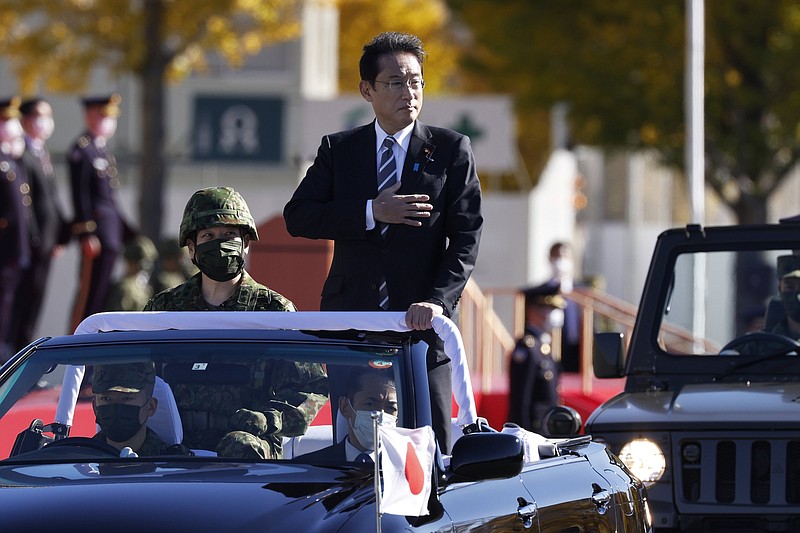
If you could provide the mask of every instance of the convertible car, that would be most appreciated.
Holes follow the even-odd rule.
[[[587,436],[549,439],[507,427],[498,431],[475,421],[468,386],[460,399],[451,455],[442,455],[436,446],[426,477],[432,489],[423,510],[411,517],[381,512],[380,497],[386,478],[382,459],[378,467],[342,460],[334,463],[305,458],[346,438],[350,427],[341,414],[339,398],[346,395],[348,376],[363,370],[381,369],[392,376],[397,395],[397,427],[413,429],[431,425],[424,344],[412,341],[400,313],[106,313],[86,318],[74,335],[39,339],[0,368],[0,521],[2,532],[59,531],[355,531],[421,531],[646,532],[651,528],[645,488],[613,454]],[[146,423],[167,447],[156,455],[118,449],[99,437],[93,408],[111,365],[154,369],[152,394],[158,405]],[[267,458],[230,455],[213,443],[230,428],[234,408],[277,414],[283,425],[261,434],[275,454]],[[439,316],[435,325],[454,363],[456,379],[467,380],[458,350],[463,348],[458,331],[449,320]],[[459,426],[468,421],[471,431],[462,435]]]

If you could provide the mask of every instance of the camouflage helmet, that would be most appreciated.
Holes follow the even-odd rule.
[[[153,242],[147,237],[143,235],[140,235],[125,245],[123,254],[125,259],[130,261],[145,262],[151,264],[155,262],[158,257],[158,252]]]
[[[256,226],[245,201],[240,194],[230,187],[211,187],[196,191],[191,197],[186,205],[180,227],[179,242],[180,246],[186,246],[187,239],[191,233],[204,228],[222,226],[238,226],[243,228],[252,240],[258,240],[258,236]]]

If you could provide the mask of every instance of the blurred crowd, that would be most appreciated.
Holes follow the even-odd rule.
[[[65,318],[71,331],[85,316],[102,311],[140,311],[154,294],[180,284],[196,271],[175,236],[155,244],[126,220],[118,206],[117,191],[119,184],[115,159],[108,146],[108,140],[115,134],[121,99],[118,94],[83,98],[84,124],[67,155],[72,215],[61,205],[54,166],[46,143],[55,128],[51,104],[45,99],[12,97],[0,100],[0,364],[33,341],[54,260],[62,254],[65,246],[76,243],[80,248],[79,279],[71,316]]]

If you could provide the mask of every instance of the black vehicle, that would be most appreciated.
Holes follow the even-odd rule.
[[[210,449],[193,449],[191,455],[132,456],[92,437],[96,431],[93,411],[83,389],[67,390],[75,369],[126,363],[154,363],[162,387],[174,393],[175,403],[162,390],[157,408],[164,416],[150,427],[167,443],[179,443],[187,428],[187,411],[179,389],[192,386],[249,387],[265,376],[257,370],[275,362],[322,365],[331,398],[340,393],[343,375],[365,367],[389,369],[396,385],[398,404],[397,427],[416,428],[431,424],[424,345],[412,343],[408,332],[363,330],[345,319],[333,329],[336,313],[247,313],[236,328],[229,327],[237,313],[193,313],[185,329],[177,329],[170,313],[108,313],[87,319],[101,318],[103,332],[39,339],[0,368],[0,529],[5,533],[39,531],[375,531],[379,521],[382,531],[531,531],[642,532],[650,530],[645,488],[606,448],[587,437],[541,441],[534,451],[526,451],[520,438],[485,427],[456,439],[450,457],[436,453],[426,515],[416,516],[377,515],[374,468],[352,463],[312,464],[301,454],[330,445],[344,437],[337,423],[337,401],[323,404],[304,436],[284,437],[281,459],[255,460],[222,457]],[[387,323],[402,321],[402,314],[386,313]]]
[[[766,225],[714,227],[689,226],[666,231],[658,238],[629,345],[620,333],[601,333],[595,337],[594,368],[597,377],[626,377],[625,391],[604,403],[587,420],[585,430],[619,456],[647,486],[655,531],[737,532],[800,531],[800,344],[790,334],[781,298],[798,298],[797,291],[779,289],[789,276],[800,275],[780,266],[800,260],[800,224],[785,223]]]

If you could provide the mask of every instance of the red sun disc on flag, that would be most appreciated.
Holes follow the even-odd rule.
[[[404,473],[412,494],[417,495],[424,489],[425,481],[425,477],[423,469],[412,443],[408,442],[406,456]]]

